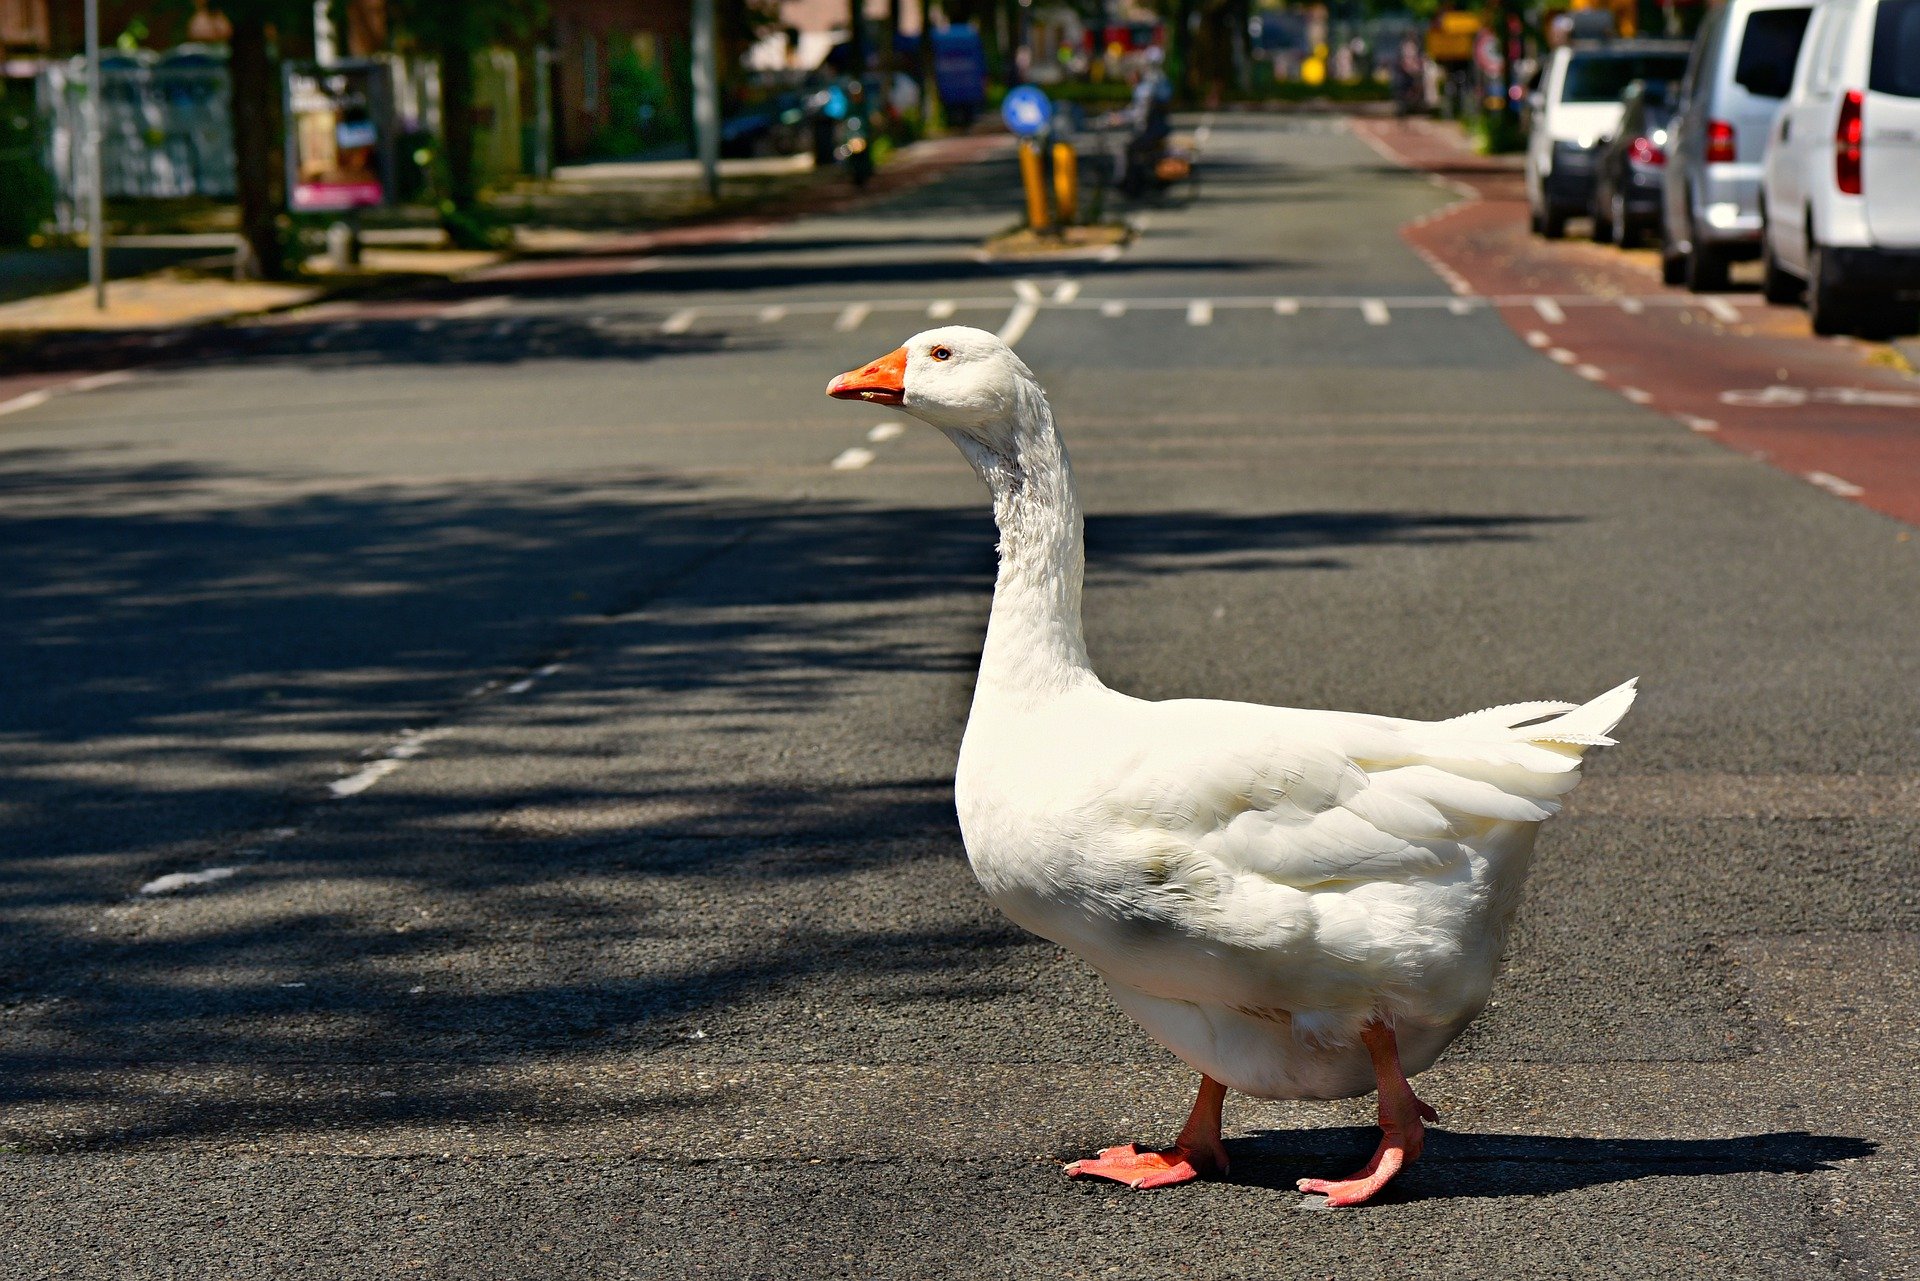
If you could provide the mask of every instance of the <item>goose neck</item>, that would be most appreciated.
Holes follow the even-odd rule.
[[[982,469],[993,497],[995,519],[999,532],[999,566],[980,674],[980,693],[1024,699],[1046,698],[1093,678],[1083,638],[1081,610],[1084,570],[1083,521],[1065,448],[1054,427],[1043,396],[1026,405],[1010,453]]]

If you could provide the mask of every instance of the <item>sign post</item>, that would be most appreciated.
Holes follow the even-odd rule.
[[[693,0],[692,10],[691,73],[696,141],[704,188],[709,199],[717,200],[720,192],[718,165],[721,124],[715,53],[715,0]]]
[[[1044,92],[1031,85],[1022,85],[1008,92],[1003,101],[1002,118],[1009,130],[1019,139],[1019,160],[1025,194],[1029,227],[1036,233],[1050,232],[1053,221],[1044,176],[1044,167],[1038,139],[1050,126],[1054,108]]]
[[[288,205],[293,214],[339,214],[328,235],[329,251],[337,266],[351,266],[358,258],[358,231],[352,220],[359,210],[390,204],[394,188],[396,125],[389,68],[381,63],[355,59],[324,66],[287,66],[284,75]]]
[[[98,0],[86,0],[84,15],[87,74],[86,150],[88,167],[89,274],[96,310],[107,310],[104,205],[104,134]]]

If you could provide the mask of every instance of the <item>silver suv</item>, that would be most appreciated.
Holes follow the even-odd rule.
[[[1810,0],[1732,0],[1712,12],[1696,37],[1669,136],[1663,205],[1663,274],[1668,284],[1685,283],[1696,292],[1726,288],[1729,262],[1758,255],[1761,232],[1760,190],[1763,159],[1772,123],[1792,85],[1796,60],[1813,9]]]

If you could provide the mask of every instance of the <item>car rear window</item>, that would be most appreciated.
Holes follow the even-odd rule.
[[[1920,98],[1920,0],[1881,0],[1876,19],[1868,88],[1875,92],[1898,96]]]
[[[1772,98],[1784,98],[1790,90],[1797,57],[1811,14],[1811,8],[1758,9],[1749,15],[1734,72],[1734,81],[1753,95]]]
[[[1614,102],[1619,100],[1627,86],[1634,80],[1677,81],[1685,71],[1686,53],[1671,54],[1624,54],[1588,53],[1574,54],[1568,66],[1561,94],[1562,102]],[[1913,3],[1917,0],[1898,0],[1903,3]]]

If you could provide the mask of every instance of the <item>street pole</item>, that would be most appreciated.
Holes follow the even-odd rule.
[[[710,199],[717,199],[720,191],[718,167],[720,132],[720,116],[715,46],[715,0],[692,0],[692,48],[691,52],[696,146],[706,193]]]
[[[89,175],[88,217],[89,227],[89,273],[96,310],[104,311],[107,307],[104,208],[103,119],[98,0],[86,0],[84,13],[86,53],[88,70],[87,101],[87,150]]]
[[[552,176],[553,162],[552,76],[553,54],[550,48],[543,44],[536,47],[534,52],[535,104],[535,176],[544,180]]]
[[[339,60],[337,34],[332,18],[330,0],[315,0],[313,7],[315,61],[322,66],[331,65]]]

